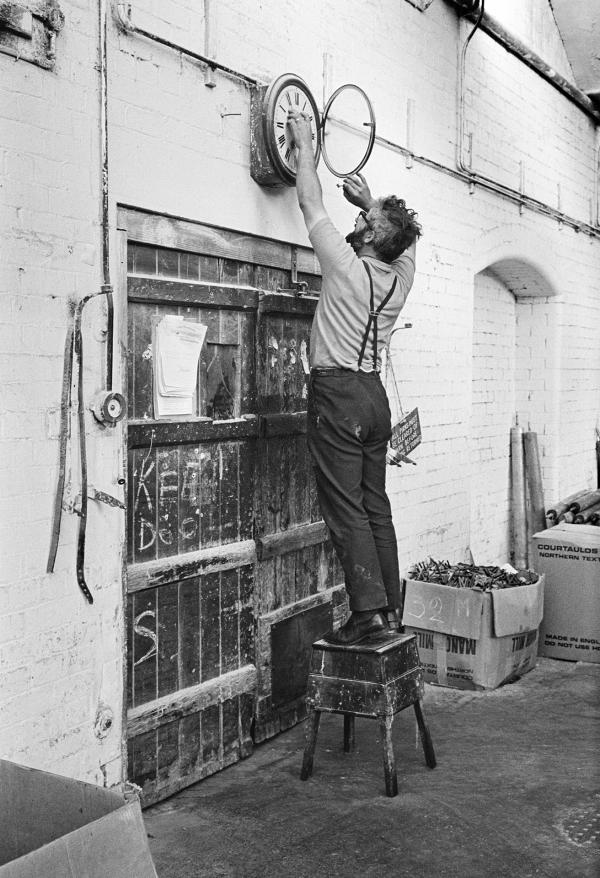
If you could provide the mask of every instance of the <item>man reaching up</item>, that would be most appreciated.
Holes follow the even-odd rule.
[[[324,636],[330,643],[353,644],[368,639],[385,637],[388,632],[386,614],[399,608],[400,586],[396,536],[385,486],[387,446],[391,435],[391,416],[387,397],[379,375],[381,355],[411,287],[415,269],[415,242],[422,232],[415,215],[397,196],[374,199],[362,174],[346,178],[343,185],[344,198],[361,209],[353,230],[344,239],[333,225],[324,208],[320,183],[316,173],[310,123],[304,114],[290,111],[288,123],[298,154],[296,185],[298,202],[322,272],[322,289],[311,332],[307,440],[314,466],[321,511],[344,571],[351,615],[339,629]]]

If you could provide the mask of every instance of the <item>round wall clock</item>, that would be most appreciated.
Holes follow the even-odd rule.
[[[292,109],[308,114],[313,133],[315,164],[319,161],[321,146],[321,131],[319,114],[315,99],[305,82],[296,74],[283,74],[266,87],[253,88],[251,106],[251,175],[260,185],[275,186],[284,184],[292,186],[296,184],[297,150],[293,145],[287,125],[288,111]]]

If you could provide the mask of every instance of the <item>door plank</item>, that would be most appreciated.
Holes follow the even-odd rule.
[[[134,639],[134,632],[133,619],[134,603],[133,599],[125,594],[124,597],[125,619],[126,641],[126,709],[132,708],[133,704],[134,655],[133,649]]]
[[[155,728],[134,738],[129,737],[128,744],[128,761],[130,768],[130,776],[135,777],[137,784],[143,788],[149,784],[155,783],[157,774],[157,733]]]
[[[202,759],[204,764],[214,766],[213,770],[217,770],[220,766],[219,760],[221,749],[221,706],[218,702],[208,706],[202,713]]]
[[[179,660],[178,595],[178,583],[173,583],[156,590],[157,596],[157,613],[156,626],[158,642],[157,667],[157,693],[159,697],[177,690],[179,682]]]
[[[213,445],[208,445],[203,448],[200,466],[201,500],[201,525],[200,532],[201,536],[200,543],[203,548],[217,545],[220,541],[219,477],[219,469],[220,447]]]
[[[280,498],[280,517],[278,530],[288,531],[293,524],[293,511],[291,505],[291,496],[295,476],[293,468],[292,451],[292,443],[288,437],[269,443],[275,453],[275,476],[277,480]]]
[[[179,507],[178,500],[180,491],[179,480],[179,454],[177,448],[159,448],[156,453],[158,480],[157,513],[156,525],[157,531],[157,558],[169,557],[177,551],[179,526]]]
[[[296,435],[296,441],[297,449],[298,469],[302,476],[298,481],[298,489],[297,502],[302,520],[309,521],[319,520],[321,518],[320,509],[315,513],[312,503],[312,498],[316,498],[317,494],[314,470],[307,444],[302,436]]]
[[[277,293],[261,292],[259,295],[259,300],[260,310],[266,314],[299,314],[313,316],[318,302],[318,296]]]
[[[187,554],[200,549],[200,528],[201,524],[200,495],[200,460],[197,448],[184,445],[179,447],[179,456],[178,469],[180,473],[179,502],[178,554]]]
[[[261,416],[259,426],[259,430],[262,435],[267,438],[271,438],[279,436],[289,436],[292,434],[306,434],[306,420],[307,416],[306,411],[300,411],[298,412],[274,413]]]
[[[239,575],[238,570],[230,570],[220,573],[220,589],[221,653],[220,673],[222,675],[237,669],[239,665]]]
[[[221,609],[220,598],[220,571],[204,576],[201,581],[200,602],[201,636],[201,679],[205,681],[219,676],[221,671],[221,634],[220,613]]]
[[[222,707],[222,731],[223,753],[223,761],[238,761],[240,754],[239,710],[239,699],[223,700]]]
[[[133,706],[155,699],[157,695],[157,599],[156,590],[151,591],[130,597],[133,602],[133,690]]]
[[[130,544],[129,561],[134,562],[146,562],[156,557],[157,522],[156,518],[157,496],[157,483],[156,452],[151,448],[129,452],[128,478],[129,480],[128,501],[133,507],[133,526],[130,535]]]
[[[280,556],[280,562],[279,574],[280,578],[279,589],[281,604],[286,605],[295,604],[296,600],[296,585],[298,552],[293,551],[285,553]]]
[[[143,303],[132,309],[130,321],[130,347],[129,351],[131,378],[131,394],[128,401],[128,413],[130,418],[144,418],[151,417],[153,412],[152,399],[152,385],[151,332],[152,323],[157,311],[156,305]]]
[[[296,526],[286,531],[277,532],[262,536],[256,540],[257,556],[260,561],[294,551],[294,550],[324,542],[328,539],[329,535],[327,527],[323,521],[319,521],[308,524]]]
[[[147,449],[151,445],[161,446],[210,443],[221,440],[228,441],[255,437],[258,432],[258,420],[251,415],[224,421],[214,421],[203,416],[182,421],[157,421],[149,419],[139,422],[129,422],[128,444],[130,449],[139,448]]]
[[[161,724],[157,731],[157,784],[161,786],[173,781],[174,777],[179,777],[179,722],[169,722]]]
[[[254,609],[253,605],[254,593],[254,572],[249,566],[239,567],[239,599],[240,603],[239,624],[239,661],[240,667],[253,663],[256,659],[254,623]]]
[[[210,254],[265,266],[271,266],[288,269],[291,263],[291,245],[268,238],[260,237],[228,229],[218,228],[179,218],[158,215],[129,207],[119,207],[118,216],[120,228],[127,228],[129,240],[153,245],[159,240],[164,247],[202,254]],[[297,246],[298,271],[319,275],[319,263],[310,247]]]
[[[211,547],[190,553],[184,556],[178,555],[140,564],[129,565],[127,569],[127,591],[131,593],[210,572],[227,569],[240,565],[252,563],[255,559],[256,546],[254,540],[246,540],[222,546]]]
[[[196,686],[176,692],[148,704],[128,710],[127,719],[127,735],[134,738],[150,733],[160,727],[165,721],[170,722],[198,712],[206,713],[207,708],[216,707],[225,700],[233,699],[242,694],[255,691],[257,683],[257,671],[255,665],[248,665],[217,678],[206,681]],[[203,734],[207,731],[203,727]]]
[[[219,447],[220,458],[219,463],[219,475],[220,495],[219,499],[220,515],[220,543],[229,543],[240,538],[239,531],[240,524],[239,505],[239,454],[240,448],[239,443],[221,443]]]
[[[257,465],[256,461],[257,453],[256,442],[246,444],[244,448],[240,450],[238,462],[239,469],[239,538],[241,542],[252,540],[254,523],[255,487],[257,480]]]
[[[205,308],[234,309],[239,311],[256,310],[258,302],[258,290],[215,285],[201,281],[192,282],[180,280],[167,280],[156,277],[142,277],[130,276],[128,280],[128,301],[138,304],[146,303],[176,306],[177,305]]]
[[[199,683],[201,671],[200,650],[200,582],[199,577],[179,581],[178,621],[179,639],[179,688],[184,689]]]
[[[186,777],[193,776],[199,769],[201,762],[201,742],[202,738],[201,719],[202,714],[199,712],[195,712],[182,717],[179,723],[179,761],[181,774]]]

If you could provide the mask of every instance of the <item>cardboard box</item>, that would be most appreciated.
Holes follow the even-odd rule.
[[[531,670],[536,664],[538,644],[538,630],[543,610],[544,580],[542,575],[535,584],[484,592],[413,580],[406,580],[403,619],[407,631],[415,633],[426,681],[461,689],[492,689]]]
[[[122,794],[93,785],[0,760],[0,878],[108,878],[158,878],[148,847],[146,833],[138,800],[127,801]]]
[[[600,662],[600,528],[588,525],[561,524],[533,535],[536,571],[544,572],[546,580],[546,591],[543,622],[540,627],[540,655],[573,661]]]

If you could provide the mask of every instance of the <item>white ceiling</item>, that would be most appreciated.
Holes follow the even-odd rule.
[[[600,0],[549,0],[578,87],[595,99],[596,104],[600,104]]]

